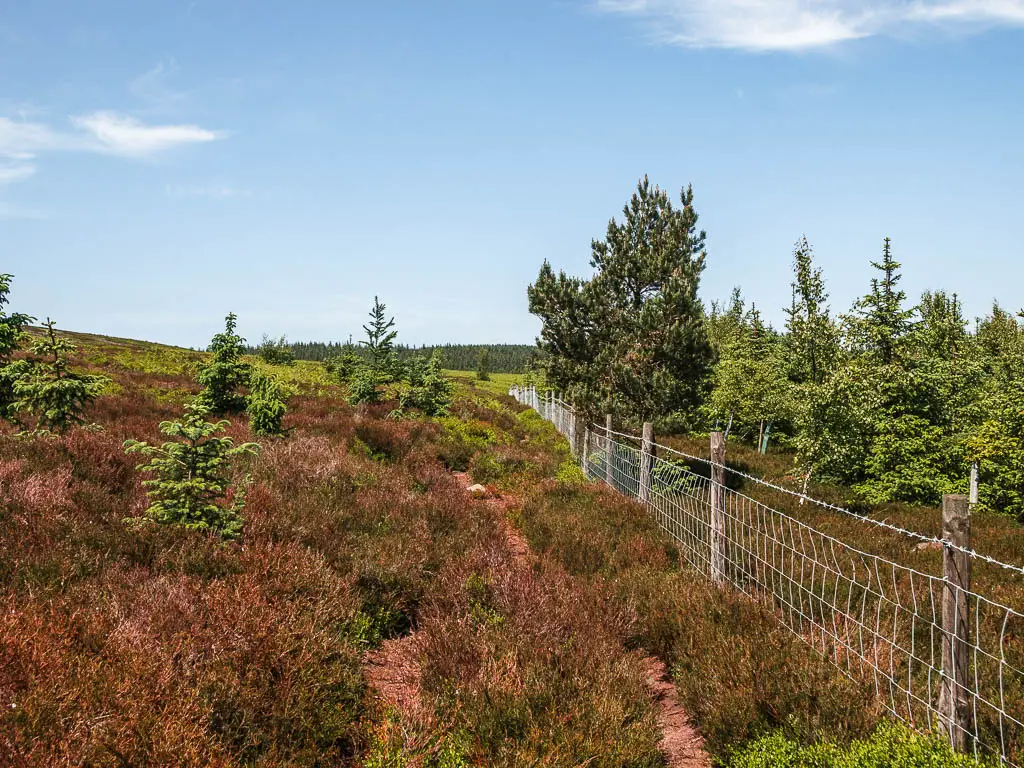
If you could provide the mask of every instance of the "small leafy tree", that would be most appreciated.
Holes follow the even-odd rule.
[[[145,513],[145,518],[160,524],[180,525],[190,529],[215,533],[226,539],[235,539],[241,535],[243,524],[244,490],[231,488],[230,469],[234,457],[258,453],[259,446],[253,442],[235,446],[231,438],[215,436],[229,425],[228,421],[208,422],[209,410],[200,400],[188,407],[182,421],[167,421],[160,424],[160,432],[174,439],[159,447],[135,440],[128,440],[123,444],[127,453],[138,453],[151,458],[148,463],[137,466],[138,471],[156,475],[145,481],[152,504]]]
[[[264,334],[260,345],[257,350],[258,354],[263,361],[269,365],[286,366],[294,365],[295,357],[287,338],[283,335],[277,339],[272,338]]]
[[[71,341],[56,334],[54,322],[48,318],[45,324],[46,332],[30,346],[32,356],[29,360],[14,364],[17,374],[13,382],[14,410],[36,416],[36,429],[61,433],[76,425],[85,424],[84,411],[100,394],[108,379],[102,376],[75,373],[70,370],[68,357],[78,349]]]
[[[485,347],[480,350],[478,357],[476,378],[481,381],[490,381],[490,357],[488,348]]]
[[[35,319],[22,313],[7,314],[4,308],[9,302],[10,285],[13,278],[12,274],[0,274],[0,419],[13,420],[15,416],[14,402],[15,403],[14,385],[19,375],[23,372],[24,366],[11,363],[13,354],[18,350],[24,333],[24,327]]]
[[[347,347],[339,356],[330,358],[325,363],[327,370],[342,384],[348,384],[359,370],[365,367],[366,363],[363,358],[359,356],[353,348]]]
[[[286,399],[287,395],[284,387],[277,378],[253,370],[249,384],[249,394],[247,408],[251,431],[257,435],[277,435],[282,433],[282,420],[287,411]]]
[[[205,388],[200,397],[213,414],[237,413],[246,409],[246,398],[239,390],[248,383],[251,370],[250,366],[242,360],[245,341],[235,331],[237,318],[234,313],[229,313],[226,319],[225,331],[214,336],[208,350],[212,355],[212,361],[200,365],[197,382]]]

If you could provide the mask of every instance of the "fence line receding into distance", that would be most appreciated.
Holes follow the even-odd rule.
[[[920,730],[944,733],[956,749],[997,757],[1001,765],[1022,768],[1024,753],[1024,613],[971,589],[970,568],[977,563],[1004,569],[1008,579],[1019,580],[1022,569],[973,552],[969,540],[970,518],[966,496],[945,497],[943,539],[921,535],[809,498],[726,467],[721,433],[712,434],[711,459],[687,455],[655,443],[648,427],[641,438],[611,431],[610,418],[604,426],[585,424],[568,404],[549,393],[515,387],[509,393],[550,421],[569,441],[587,476],[641,502],[676,545],[688,565],[721,584],[728,584],[771,606],[784,625],[851,676],[868,675],[889,714]],[[944,549],[942,574],[927,573],[855,547],[752,497],[765,490],[793,494],[808,503],[858,518],[860,524],[882,526],[921,545]],[[699,461],[705,465],[707,474],[693,470]]]

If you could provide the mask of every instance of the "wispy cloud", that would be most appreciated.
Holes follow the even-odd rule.
[[[135,158],[152,156],[183,145],[210,142],[221,138],[226,134],[187,124],[167,125],[149,125],[129,116],[114,112],[100,111],[70,118],[70,127],[64,130],[36,120],[0,117],[0,185],[23,181],[36,173],[36,159],[40,154],[58,152],[93,152]]]
[[[940,27],[973,31],[1000,26],[1024,26],[1024,0],[593,0],[599,11],[633,17],[647,24],[654,39],[662,43],[693,47],[731,48],[752,51],[796,51],[828,47],[840,43],[879,35],[901,33],[912,27]]]
[[[181,145],[210,142],[223,137],[222,133],[205,129],[195,125],[147,125],[136,119],[118,113],[102,111],[72,118],[72,123],[92,138],[96,150],[120,155],[136,157],[152,155]]]

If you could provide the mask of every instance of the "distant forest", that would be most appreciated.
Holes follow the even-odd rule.
[[[489,351],[489,371],[496,373],[523,373],[540,353],[534,345],[510,344],[476,345],[447,344],[416,347],[396,344],[395,351],[403,359],[419,354],[429,358],[436,348],[441,353],[443,367],[452,370],[476,370],[480,351],[485,348]],[[297,360],[321,361],[341,355],[348,348],[360,354],[362,347],[344,342],[287,342]]]

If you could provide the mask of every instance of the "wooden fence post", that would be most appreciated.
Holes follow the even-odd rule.
[[[720,584],[724,583],[726,558],[725,545],[725,523],[724,496],[725,472],[725,437],[721,431],[713,431],[710,437],[711,463],[710,514],[710,548],[711,576],[714,582]]]
[[[614,444],[612,434],[611,435],[613,422],[611,413],[606,415],[605,461],[606,465],[606,482],[609,487],[614,487],[613,459],[614,455]]]
[[[586,478],[589,479],[588,474],[588,468],[590,436],[589,426],[585,424],[584,427],[582,442],[582,449],[580,453],[581,463],[581,467]]]
[[[979,464],[977,461],[972,463],[970,477],[969,502],[972,507],[978,503],[979,499]]]
[[[641,503],[646,505],[649,501],[650,495],[652,460],[654,435],[653,430],[653,424],[649,422],[644,422],[643,426],[640,458],[638,495]]]
[[[971,577],[971,558],[965,551],[953,547],[970,548],[970,532],[971,524],[968,497],[963,495],[944,495],[942,508],[944,549],[943,562],[944,583],[942,605],[942,677],[938,708],[940,717],[955,751],[964,751],[967,745],[967,737],[970,731],[971,715],[969,664],[970,611],[968,601]]]

